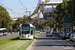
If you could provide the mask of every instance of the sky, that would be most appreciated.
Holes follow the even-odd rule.
[[[29,15],[28,13],[26,14],[25,11],[29,10],[27,11],[31,11],[31,15],[32,14],[36,7],[38,3],[38,0],[0,0],[0,5],[1,5],[6,8],[6,9],[9,13],[10,16],[13,16],[13,18],[18,17],[23,17],[23,15]],[[56,1],[61,1],[59,0],[55,0]],[[51,0],[51,1],[55,1],[53,0]]]

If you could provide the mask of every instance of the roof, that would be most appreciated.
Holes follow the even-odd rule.
[[[8,30],[5,28],[0,28],[0,31],[4,30]]]

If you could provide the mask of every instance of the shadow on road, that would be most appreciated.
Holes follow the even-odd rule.
[[[9,39],[12,40],[20,40],[20,38],[18,36],[17,38]]]
[[[61,40],[63,39],[57,38],[36,38],[36,40]]]
[[[37,46],[47,46],[54,47],[52,46],[61,47],[75,47],[75,45],[34,45]]]
[[[12,40],[32,40],[30,39],[20,39],[18,36],[17,38],[9,39]]]

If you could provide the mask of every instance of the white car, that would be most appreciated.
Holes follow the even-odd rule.
[[[67,33],[69,32],[63,32],[61,35],[62,39],[66,39]]]
[[[48,31],[46,33],[47,38],[49,36],[53,37],[52,36],[52,32]]]
[[[70,37],[70,40],[75,41],[75,33],[72,33]]]
[[[61,32],[57,35],[60,37],[61,37],[63,32]]]

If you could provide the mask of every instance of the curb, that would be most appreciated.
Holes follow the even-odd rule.
[[[34,46],[33,45],[35,44],[36,40],[35,38],[34,40],[29,46],[26,50],[32,50]],[[39,33],[38,34],[39,36]],[[37,35],[37,37],[38,37],[38,36]]]

